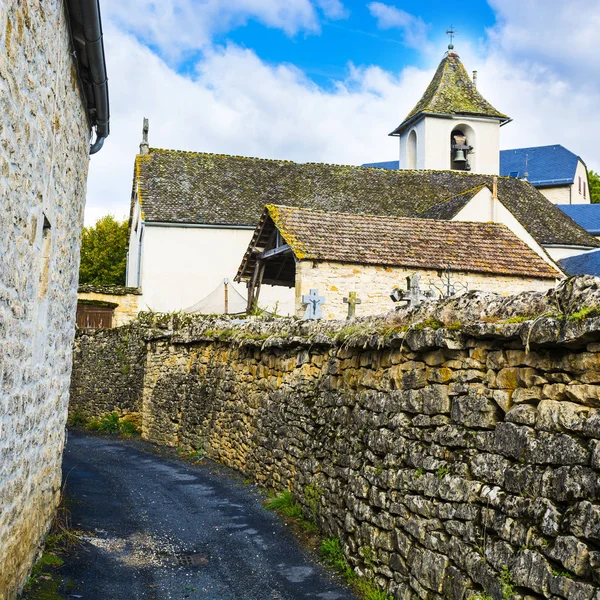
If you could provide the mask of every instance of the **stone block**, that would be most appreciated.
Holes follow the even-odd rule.
[[[453,421],[467,427],[482,428],[493,428],[496,424],[498,419],[497,406],[482,394],[468,394],[470,395],[457,397],[452,400],[451,415]]]

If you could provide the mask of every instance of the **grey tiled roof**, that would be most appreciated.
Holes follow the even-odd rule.
[[[387,217],[326,212],[285,206],[266,205],[266,213],[298,260],[311,260],[429,269],[441,269],[449,265],[451,270],[510,276],[555,279],[563,275],[548,264],[504,225],[487,223]],[[253,270],[245,266],[253,254],[249,248],[237,277],[246,280]]]
[[[492,185],[492,176],[453,171],[431,171],[389,170],[363,167],[312,163],[302,164],[286,161],[168,150],[152,149],[148,155],[138,155],[136,159],[134,188],[139,192],[143,217],[146,222],[196,223],[256,226],[267,203],[297,206],[328,211],[408,217],[424,216],[435,207],[458,195],[482,185]],[[599,243],[528,183],[517,179],[498,177],[498,198],[540,244],[560,244],[600,247]]]

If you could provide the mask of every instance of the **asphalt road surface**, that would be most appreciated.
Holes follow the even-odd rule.
[[[70,432],[63,465],[74,528],[84,531],[83,544],[59,571],[68,583],[65,598],[81,598],[85,600],[155,599],[192,600],[354,600],[354,594],[338,583],[302,548],[284,523],[276,515],[262,508],[262,497],[252,485],[245,485],[238,474],[210,462],[193,465],[169,456],[158,455],[142,444]]]

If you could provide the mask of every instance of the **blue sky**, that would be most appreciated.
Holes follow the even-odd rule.
[[[464,3],[403,1],[388,4],[420,17],[426,27],[431,49],[426,53],[405,43],[403,33],[396,28],[378,29],[376,18],[372,15],[366,2],[354,0],[344,3],[347,17],[336,19],[324,18],[319,32],[300,32],[292,37],[279,29],[268,27],[255,20],[251,20],[245,25],[214,37],[214,43],[221,44],[232,42],[242,47],[253,49],[262,60],[271,63],[291,63],[300,69],[317,84],[326,88],[332,87],[337,79],[344,77],[349,61],[355,65],[376,65],[388,71],[399,71],[406,66],[429,67],[432,61],[438,62],[448,43],[448,37],[445,33],[452,23],[458,32],[455,41],[459,48],[462,39],[481,45],[486,36],[485,30],[495,24],[495,15],[485,0],[468,0],[468,10],[457,10],[456,6],[464,6]],[[193,67],[193,62],[182,65],[183,69]]]
[[[501,149],[560,143],[579,155],[594,169],[599,170],[600,106],[600,0],[472,0],[454,4],[444,1],[380,0],[101,0],[110,94],[111,133],[102,152],[91,159],[86,216],[87,224],[110,211],[119,218],[128,215],[133,163],[141,137],[142,118],[150,118],[150,146],[291,160],[350,164],[397,159],[397,141],[386,135],[404,118],[423,93],[449,44],[445,31],[452,23],[458,32],[454,44],[468,72],[478,70],[480,91],[494,106],[514,119],[501,130]]]

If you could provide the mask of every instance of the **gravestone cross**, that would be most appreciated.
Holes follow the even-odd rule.
[[[420,286],[420,275],[414,274],[407,278],[407,288],[408,294],[407,302],[408,308],[415,308],[422,304],[428,297],[421,291]]]
[[[302,303],[307,305],[306,311],[303,317],[304,320],[317,319],[321,319],[322,315],[321,306],[325,304],[325,296],[319,296],[317,289],[310,289],[309,295],[302,295]]]
[[[362,300],[357,297],[357,292],[349,292],[348,297],[344,297],[343,300],[344,303],[348,304],[348,311],[347,320],[355,317],[356,311],[356,305],[362,303]]]

